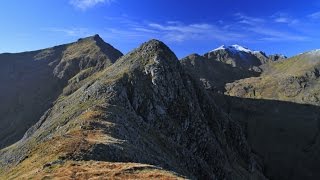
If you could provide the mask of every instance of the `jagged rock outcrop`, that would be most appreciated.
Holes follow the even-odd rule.
[[[0,55],[0,97],[1,101],[0,106],[0,149],[15,142],[21,138],[28,128],[37,122],[41,116],[52,104],[61,93],[69,94],[76,90],[82,83],[84,79],[110,65],[123,54],[110,45],[106,43],[97,35],[82,39],[74,43],[63,45],[37,51],[13,54],[6,53]]]
[[[51,167],[59,169],[64,168],[72,161],[85,163],[95,161],[120,162],[134,162],[155,165],[193,179],[264,179],[259,161],[251,151],[239,124],[224,113],[208,95],[199,81],[188,74],[181,65],[172,51],[160,41],[151,40],[118,60],[112,65],[99,72],[88,77],[86,82],[77,90],[61,94],[50,110],[43,117],[40,123],[33,127],[25,138],[14,145],[0,151],[0,166],[5,174],[0,172],[2,177],[16,178],[23,177],[24,172],[31,172],[28,177],[36,177],[32,172],[43,173]]]

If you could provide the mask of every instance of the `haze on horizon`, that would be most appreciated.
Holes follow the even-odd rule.
[[[222,45],[240,44],[254,50],[262,50],[268,54],[281,53],[289,57],[310,50],[319,49],[320,35],[318,31],[320,27],[320,0],[307,1],[278,1],[272,0],[261,3],[251,0],[233,2],[232,0],[222,1],[202,0],[185,3],[170,0],[154,1],[139,0],[135,1],[111,0],[85,0],[29,1],[12,0],[0,3],[0,16],[1,20],[0,37],[1,41],[0,48],[0,53],[7,52],[19,52],[40,49],[74,41],[80,38],[95,34],[99,34],[103,39],[125,53],[136,47],[143,42],[153,38],[163,41],[181,58],[192,53],[202,54]]]

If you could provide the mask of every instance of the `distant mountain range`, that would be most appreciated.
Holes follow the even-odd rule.
[[[179,60],[165,44],[157,40],[150,40],[125,55],[97,36],[80,39],[76,42],[37,51],[13,54],[0,54],[0,149],[0,179],[16,179],[69,178],[82,179],[98,178],[131,179],[302,179],[320,179],[320,153],[320,93],[319,88],[320,50],[308,52],[287,59],[284,55],[267,55],[261,51],[253,51],[240,45],[222,46],[202,55],[192,54]]]

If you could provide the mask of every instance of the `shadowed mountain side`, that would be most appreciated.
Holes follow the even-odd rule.
[[[84,82],[86,78],[110,65],[123,54],[110,45],[106,43],[97,35],[94,36],[82,39],[74,43],[62,45],[42,50],[29,52],[12,54],[8,53],[0,54],[0,97],[1,101],[0,106],[0,149],[21,139],[26,130],[36,123],[44,112],[51,107],[52,104],[61,93],[68,94],[77,89]]]
[[[245,78],[258,76],[260,73],[243,69],[237,67],[233,67],[229,65],[222,62],[211,59],[207,59],[206,57],[196,54],[192,54],[180,60],[180,62],[187,72],[191,74],[194,77],[200,80],[203,84],[205,88],[212,91],[217,92],[223,93],[225,89],[225,84],[241,79]]]
[[[318,169],[320,166],[320,107],[311,105],[307,105],[273,100],[258,100],[233,97],[222,95],[214,95],[216,102],[228,113],[231,118],[241,122],[243,128],[246,134],[247,139],[253,150],[257,154],[262,158],[265,166],[264,173],[271,179],[277,180],[308,179],[320,179],[320,173]]]
[[[28,128],[29,128],[40,119],[41,115],[50,107],[52,102],[60,95],[65,84],[65,82],[61,82],[59,78],[53,76],[53,68],[47,65],[55,59],[61,58],[61,53],[65,50],[65,45],[54,48],[56,52],[51,55],[50,59],[39,61],[34,60],[34,57],[41,51],[16,54],[0,54],[0,84],[1,82],[0,91],[0,97],[1,101],[0,106],[0,149],[15,142],[21,138]]]

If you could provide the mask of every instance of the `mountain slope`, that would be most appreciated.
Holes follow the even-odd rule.
[[[110,65],[123,54],[110,45],[106,43],[97,35],[82,39],[77,42],[37,51],[13,54],[0,54],[0,97],[1,101],[0,108],[0,148],[4,147],[13,143],[20,139],[29,127],[36,123],[44,112],[45,112],[62,92],[64,88],[64,93],[68,94],[75,90],[82,82],[85,78]],[[65,89],[69,79],[71,81]]]
[[[267,64],[263,66],[263,72],[260,77],[253,77],[236,81],[226,85],[226,95],[224,105],[225,109],[234,119],[238,119],[246,130],[247,136],[249,143],[256,153],[260,155],[264,159],[266,170],[266,175],[273,179],[320,179],[320,174],[316,167],[320,167],[320,138],[319,134],[320,130],[320,100],[320,76],[319,72],[320,66],[320,50],[316,50],[295,56],[286,60]],[[239,98],[236,98],[227,96],[234,96]]]
[[[206,57],[195,54],[192,54],[180,60],[182,65],[188,73],[189,73],[194,77],[202,82],[206,89],[214,92],[218,92],[223,93],[224,91],[225,84],[233,82],[237,80],[249,77],[258,76],[259,73],[236,67],[232,67],[222,62],[211,59],[207,59]]]
[[[226,94],[234,96],[249,98],[254,98],[273,99],[293,102],[307,104],[320,105],[320,94],[319,90],[320,86],[320,51],[316,50],[293,57],[287,60],[271,63],[263,67],[264,73],[260,77],[256,77],[240,80],[226,85],[227,90]]]
[[[198,81],[186,73],[171,50],[161,42],[155,40],[151,40],[118,60],[112,65],[98,73],[93,74],[79,89],[61,95],[51,108],[45,113],[37,124],[28,130],[23,139],[14,145],[0,151],[0,166],[2,170],[0,177],[7,178],[14,178],[21,177],[27,172],[45,173],[52,171],[60,171],[74,161],[87,164],[93,161],[118,162],[132,162],[155,165],[178,173],[190,178],[211,179],[264,179],[259,164],[246,141],[239,124],[231,119],[217,107]]]
[[[181,60],[182,65],[190,75],[201,81],[208,91],[208,93],[223,110],[233,119],[240,122],[249,144],[257,155],[261,158],[265,168],[264,172],[267,177],[271,179],[319,179],[320,175],[316,167],[320,166],[319,153],[320,145],[319,127],[320,121],[319,96],[319,63],[320,55],[319,50],[309,52],[287,59],[280,55],[268,56],[269,60],[261,63],[259,67],[262,73],[256,73],[249,71],[235,63],[234,67],[226,65],[231,62],[240,61],[251,62],[250,57],[245,55],[246,53],[254,54],[255,52],[243,47],[235,46],[228,47],[223,46],[212,51],[216,53],[210,60],[204,56],[191,55]],[[230,52],[242,58],[230,59]],[[226,92],[223,96],[221,92]]]

